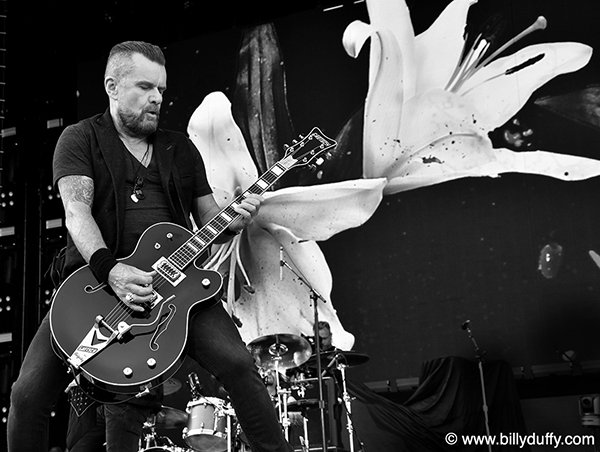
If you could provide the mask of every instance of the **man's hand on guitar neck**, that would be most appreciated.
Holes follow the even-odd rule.
[[[156,271],[146,272],[135,267],[122,263],[118,263],[110,270],[108,283],[120,300],[131,309],[138,312],[144,311],[143,305],[152,302],[154,298],[152,284]]]
[[[264,198],[259,195],[251,193],[247,193],[240,203],[232,206],[235,211],[240,214],[240,218],[233,222],[228,228],[233,232],[240,232],[252,223],[254,219],[258,214],[262,203],[264,202]],[[234,198],[238,197],[242,192],[242,188],[238,186],[234,193]]]

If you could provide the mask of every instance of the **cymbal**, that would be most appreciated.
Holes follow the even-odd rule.
[[[312,348],[307,340],[299,336],[291,334],[275,334],[258,338],[252,341],[247,347],[253,356],[258,366],[267,369],[276,369],[283,370],[293,368],[299,366],[307,361],[312,353]]]
[[[322,368],[329,367],[340,365],[344,365],[347,367],[352,367],[366,363],[369,359],[369,356],[365,354],[352,351],[332,350],[334,351],[329,351],[321,352],[320,356],[321,362]],[[317,367],[316,356],[312,356],[305,364],[309,367]]]
[[[177,409],[166,406],[162,406],[160,411],[155,415],[154,425],[158,428],[168,429],[179,428],[185,427],[187,425],[188,417],[187,413]]]
[[[178,380],[174,378],[170,378],[163,383],[163,391],[165,396],[168,395],[172,394],[178,391],[182,387],[182,383]]]

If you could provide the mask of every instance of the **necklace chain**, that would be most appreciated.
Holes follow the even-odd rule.
[[[150,165],[150,161],[148,161],[148,166],[144,166],[144,162],[149,155],[150,147],[150,142],[148,141],[147,147],[142,159],[138,161],[136,157],[135,159],[138,163],[137,170],[133,181],[134,183],[131,196],[130,196],[133,201],[137,203],[140,200],[146,199],[142,189],[144,185],[146,176]],[[139,174],[143,167],[145,172],[141,175]],[[132,153],[129,153],[134,157]]]

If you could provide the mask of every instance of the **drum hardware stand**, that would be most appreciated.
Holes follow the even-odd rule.
[[[140,451],[148,449],[153,446],[151,443],[152,440],[156,441],[156,435],[154,427],[154,422],[150,423],[146,423],[144,424],[144,428],[148,428],[150,431],[144,434],[144,437],[143,441],[145,444],[145,446],[142,446],[142,440],[140,437]]]
[[[327,452],[327,443],[325,425],[325,408],[323,390],[323,382],[321,358],[321,354],[319,331],[318,303],[319,299],[326,303],[326,299],[313,287],[299,271],[297,271],[284,259],[282,250],[280,247],[280,267],[286,267],[298,278],[300,282],[306,285],[310,292],[310,298],[312,301],[313,307],[314,327],[313,325],[315,352],[317,367],[317,376],[319,395],[319,402],[320,420],[322,447],[322,452]],[[280,280],[282,275],[280,270]]]
[[[233,443],[232,439],[233,435],[232,426],[232,416],[234,415],[234,411],[232,407],[226,407],[222,410],[226,418],[226,422],[227,444],[227,452],[233,452]]]
[[[201,396],[202,386],[199,380],[198,376],[195,372],[191,372],[188,376],[188,383],[191,395],[193,401],[198,400]]]
[[[309,434],[308,427],[308,420],[306,410],[302,410],[301,413],[303,421],[303,431],[304,437],[300,436],[300,440],[302,451],[303,452],[309,452],[310,450]]]
[[[341,374],[342,384],[342,399],[343,399],[346,411],[347,426],[347,430],[349,435],[349,442],[350,452],[354,452],[354,430],[352,418],[351,397],[347,389],[346,378],[346,364],[338,363],[337,367]],[[336,357],[337,360],[337,354]]]
[[[287,347],[283,344],[274,344],[269,347],[269,353],[273,356],[273,360],[275,363],[275,380],[278,410],[279,414],[279,420],[283,428],[285,439],[289,441],[289,430],[290,422],[287,408],[287,396],[291,392],[282,388],[280,383],[279,364],[282,355],[287,352]]]
[[[470,320],[466,320],[461,326],[463,330],[467,331],[469,337],[473,343],[475,350],[475,355],[478,362],[479,371],[482,394],[482,399],[483,403],[482,408],[484,413],[485,425],[486,432],[488,439],[490,435],[489,421],[487,399],[486,400],[485,382],[483,368],[483,357],[486,352],[481,352],[477,344],[470,328],[469,329]],[[492,452],[491,444],[488,444],[488,448],[489,452]]]

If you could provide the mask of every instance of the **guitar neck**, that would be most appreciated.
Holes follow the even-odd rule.
[[[234,208],[243,202],[245,198],[252,194],[262,195],[271,187],[290,169],[294,167],[308,165],[317,159],[330,148],[334,147],[337,143],[324,135],[318,128],[313,128],[310,133],[299,141],[293,140],[294,144],[286,147],[286,154],[284,158],[273,165],[255,182],[245,191],[235,198],[228,206],[223,209],[167,259],[180,270],[184,269],[207,250],[213,243],[218,236],[240,217]]]
[[[229,205],[224,208],[205,225],[198,230],[193,236],[171,255],[168,259],[173,263],[181,270],[185,269],[189,265],[212,245],[218,236],[222,233],[235,221],[241,216],[233,209],[240,204],[251,194],[262,195],[280,179],[288,170],[278,162],[268,170],[254,183],[246,190],[235,198]]]

